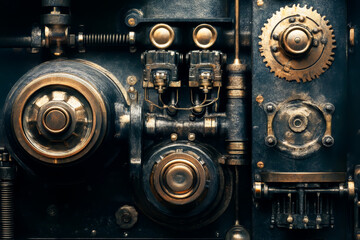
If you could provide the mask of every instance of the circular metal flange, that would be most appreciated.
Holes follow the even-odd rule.
[[[289,81],[305,82],[317,78],[328,69],[334,59],[334,55],[333,50],[336,46],[332,27],[325,18],[311,8],[307,8],[307,6],[294,5],[290,7],[287,6],[281,9],[272,16],[262,29],[261,41],[259,42],[261,55],[264,57],[264,61],[271,72],[274,72],[277,77],[284,78]]]
[[[174,229],[195,229],[206,225],[217,219],[226,209],[230,201],[232,193],[232,176],[228,168],[223,169],[217,160],[221,157],[217,151],[208,145],[195,143],[188,141],[178,141],[174,142],[165,142],[155,146],[145,154],[141,175],[141,186],[135,183],[143,191],[137,191],[134,193],[137,200],[137,205],[149,218],[158,223]]]
[[[265,107],[270,105],[266,103],[264,108],[267,113],[268,121],[267,135],[264,142],[270,147],[275,147],[293,158],[302,158],[306,157],[320,149],[321,145],[329,147],[334,143],[333,139],[331,136],[331,127],[332,111],[330,114],[323,105],[317,105],[308,100],[305,100],[293,98],[282,103],[275,107],[274,111],[269,112]],[[324,139],[330,139],[330,136],[332,141],[325,141]],[[269,139],[272,139],[271,144],[269,143]]]
[[[182,205],[188,204],[198,199],[204,192],[207,179],[207,171],[204,167],[194,155],[184,152],[179,153],[171,153],[163,157],[161,161],[155,165],[153,169],[152,180],[155,193],[159,195],[164,200],[169,204]]]
[[[74,75],[65,73],[54,73],[41,76],[29,83],[18,95],[14,102],[12,109],[12,127],[17,140],[23,149],[29,154],[35,158],[46,163],[59,164],[72,162],[80,158],[90,151],[95,149],[101,142],[106,128],[106,108],[103,100],[99,92],[88,82]]]
[[[193,40],[197,47],[205,49],[209,48],[216,42],[217,38],[217,33],[216,29],[212,26],[208,24],[200,24],[194,29],[193,34]]]
[[[175,34],[173,28],[166,24],[157,24],[151,29],[149,37],[152,44],[156,47],[160,49],[164,49],[170,47],[174,40],[175,36]]]

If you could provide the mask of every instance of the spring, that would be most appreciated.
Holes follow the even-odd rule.
[[[0,184],[0,239],[14,239],[14,183],[11,181],[1,181]]]
[[[87,46],[124,46],[128,44],[129,42],[129,35],[127,34],[84,34],[84,45]]]

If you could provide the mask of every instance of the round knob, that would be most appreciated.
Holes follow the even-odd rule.
[[[53,107],[55,108],[51,108],[47,109],[43,115],[43,124],[46,130],[47,130],[52,133],[60,133],[64,131],[69,125],[70,121],[68,112],[62,108]]]
[[[152,178],[153,189],[157,195],[163,199],[167,204],[178,205],[184,205],[189,204],[197,200],[205,193],[206,183],[206,170],[202,164],[192,155],[182,152],[184,153],[173,153],[163,157],[161,161],[160,161],[154,166]]]
[[[196,45],[201,48],[205,49],[211,47],[216,41],[217,37],[217,33],[216,29],[212,26],[208,24],[201,24],[194,29],[193,34],[193,39]]]
[[[300,26],[289,27],[283,34],[282,37],[282,43],[285,50],[287,52],[294,55],[299,55],[305,53],[310,49],[312,41],[312,36],[310,32],[305,28]]]
[[[182,194],[190,191],[192,188],[194,184],[194,180],[196,180],[196,176],[194,176],[194,172],[189,165],[188,165],[181,163],[176,163],[178,164],[174,164],[167,169],[165,173],[163,178],[165,183],[168,187],[170,191],[176,194]]]
[[[153,45],[158,48],[161,49],[167,48],[173,43],[175,35],[174,31],[169,25],[165,24],[157,24],[151,29],[150,34],[150,40]]]

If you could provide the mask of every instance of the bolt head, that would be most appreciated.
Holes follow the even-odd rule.
[[[128,19],[128,22],[129,26],[134,27],[136,25],[136,21],[135,18],[132,17]]]
[[[275,33],[274,35],[273,33],[273,39],[275,40],[279,40],[279,35]]]
[[[329,147],[333,146],[334,142],[334,138],[333,137],[328,135],[329,136],[324,136],[322,140],[323,145],[327,147]]]
[[[267,136],[265,139],[265,144],[270,147],[272,147],[276,145],[277,144],[277,140],[276,139],[274,136]]]
[[[313,39],[313,44],[311,44],[315,47],[318,47],[319,43],[320,42],[316,39]]]
[[[196,137],[195,133],[189,133],[188,135],[188,139],[189,141],[193,141],[197,138]]]
[[[278,50],[278,46],[272,46],[271,49],[273,52],[277,52]]]
[[[257,164],[257,167],[261,169],[264,168],[264,163],[261,161],[260,160]]]
[[[275,110],[275,106],[272,104],[267,104],[266,109],[266,111],[270,113],[274,111]]]
[[[172,133],[170,137],[171,141],[176,141],[178,139],[178,135],[176,133]]]
[[[335,110],[335,106],[333,104],[329,103],[325,105],[325,110],[330,113],[333,113]]]

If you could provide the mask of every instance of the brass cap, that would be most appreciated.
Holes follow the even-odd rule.
[[[300,26],[293,26],[295,27],[290,27],[283,32],[282,37],[282,43],[285,51],[291,54],[295,55],[299,55],[305,53],[310,49],[312,42],[312,36],[310,32],[305,28]]]
[[[201,24],[194,29],[193,34],[193,39],[195,44],[199,47],[204,49],[209,48],[216,42],[217,37],[217,33],[216,29],[212,26],[208,24]]]
[[[156,24],[151,30],[149,35],[151,43],[156,47],[160,49],[164,49],[169,47],[173,43],[175,36],[174,30],[168,25],[166,24]]]

